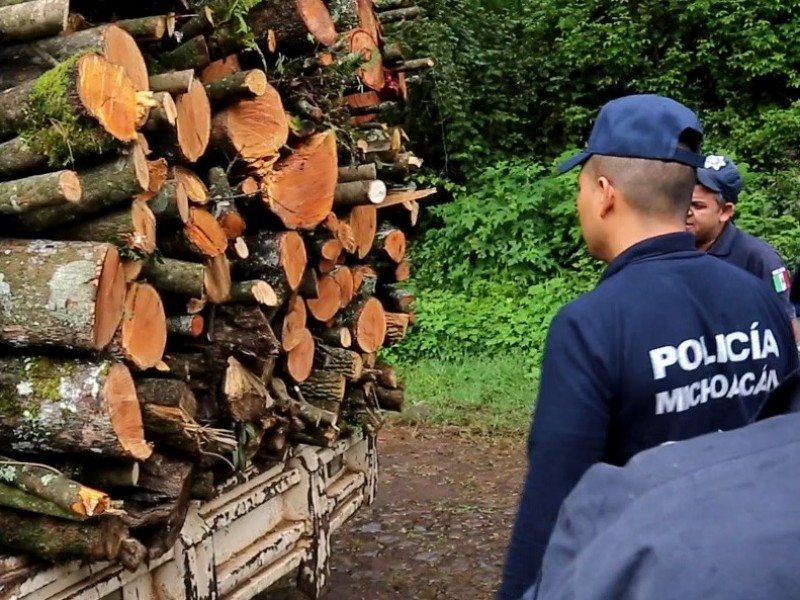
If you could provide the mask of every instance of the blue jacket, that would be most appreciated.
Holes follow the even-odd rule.
[[[673,600],[697,599],[708,600],[795,600],[800,597],[800,570],[797,565],[800,541],[800,413],[774,417],[732,432],[714,433],[647,451],[633,458],[624,469],[600,464],[589,470],[564,503],[544,560],[539,585],[526,593],[523,600],[631,600],[646,599]]]
[[[771,288],[778,293],[787,314],[793,320],[796,316],[796,307],[790,299],[790,274],[777,252],[770,244],[736,227],[733,223],[729,222],[724,228],[721,234],[709,249],[708,253],[745,270],[753,274],[768,283]]]
[[[665,442],[683,440],[717,430],[728,430],[744,425],[770,390],[798,364],[797,353],[783,308],[776,294],[749,273],[695,249],[692,233],[676,233],[649,239],[629,248],[609,264],[595,289],[562,308],[551,324],[543,357],[539,394],[528,444],[529,466],[509,547],[499,599],[518,600],[535,579],[561,503],[588,468],[599,462],[623,466],[634,454]]]

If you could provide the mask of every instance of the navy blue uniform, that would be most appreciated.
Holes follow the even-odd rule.
[[[796,562],[800,551],[800,413],[777,416],[731,432],[711,434],[647,451],[633,458],[625,469],[599,464],[589,470],[564,503],[544,559],[540,584],[524,595],[524,600],[628,600],[649,599],[670,600],[795,600],[800,597],[800,571]]]
[[[796,309],[790,298],[790,280],[788,271],[774,248],[766,242],[737,228],[733,223],[729,222],[724,228],[721,234],[709,249],[708,253],[745,270],[755,275],[769,284],[771,288],[777,292],[790,319],[794,319],[796,315]]]
[[[551,324],[543,359],[540,388],[528,448],[530,463],[513,532],[499,599],[517,600],[535,579],[561,503],[588,468],[599,461],[622,466],[636,453],[668,441],[683,440],[714,431],[734,429],[747,423],[770,390],[799,363],[785,312],[776,294],[750,274],[695,249],[692,233],[674,233],[645,240],[624,251],[608,265],[597,288],[562,308]]]

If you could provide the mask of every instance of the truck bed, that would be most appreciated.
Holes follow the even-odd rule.
[[[298,588],[312,598],[318,598],[329,578],[331,537],[360,507],[373,501],[376,492],[378,472],[377,442],[373,435],[358,434],[339,441],[332,449],[298,445],[286,462],[263,472],[248,471],[219,485],[216,498],[207,502],[192,502],[177,543],[167,552],[134,572],[127,571],[118,564],[73,562],[54,566],[36,565],[22,557],[0,556],[0,600],[247,600],[267,590],[279,580],[296,573]]]

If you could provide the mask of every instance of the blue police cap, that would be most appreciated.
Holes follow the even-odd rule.
[[[696,167],[703,167],[704,157],[696,152],[677,147],[680,141],[693,149],[698,149],[702,138],[702,127],[694,112],[675,100],[654,94],[643,94],[626,96],[610,101],[602,107],[592,130],[585,150],[561,163],[557,169],[557,173],[563,173],[583,163],[595,154],[610,156],[648,159],[677,162]]]
[[[726,202],[737,203],[739,194],[744,186],[743,178],[734,162],[729,157],[718,155],[708,155],[703,166],[697,170],[697,181],[705,187],[715,192],[720,193]]]

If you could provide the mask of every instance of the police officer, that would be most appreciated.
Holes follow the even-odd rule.
[[[673,100],[655,95],[636,95],[616,99],[601,108],[585,150],[559,166],[560,173],[579,166],[577,210],[584,239],[592,255],[608,264],[595,289],[563,307],[552,321],[544,350],[538,399],[528,444],[529,466],[508,551],[499,599],[518,600],[535,580],[561,503],[588,468],[599,462],[622,466],[636,453],[660,444],[744,425],[764,397],[799,361],[780,301],[764,284],[743,270],[696,250],[694,236],[684,228],[695,182],[695,168],[704,166],[704,158],[697,153],[703,133],[695,113]]]
[[[790,299],[790,274],[775,249],[770,244],[736,227],[733,221],[736,207],[744,182],[736,165],[729,157],[718,155],[709,155],[701,168],[697,169],[697,180],[687,218],[687,230],[695,234],[697,248],[748,271],[767,282],[780,296],[793,329],[795,339],[800,341],[800,328],[797,324],[795,307]]]
[[[794,559],[800,551],[800,480],[796,476],[800,467],[800,375],[797,371],[783,381],[762,406],[755,424],[726,433],[713,433],[640,453],[623,468],[600,464],[591,467],[564,502],[543,561],[541,580],[523,596],[523,600],[581,600],[657,598],[664,600],[699,598],[706,600],[795,600],[800,597],[800,572]]]

